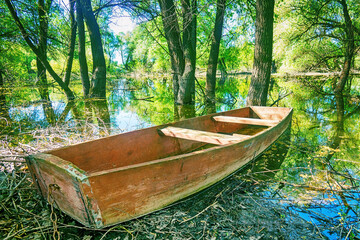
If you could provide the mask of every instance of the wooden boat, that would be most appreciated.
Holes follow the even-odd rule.
[[[86,226],[96,228],[102,228],[135,218],[153,212],[201,190],[215,183],[228,176],[257,156],[269,147],[291,124],[292,109],[272,107],[247,107],[240,109],[198,117],[164,125],[129,132],[29,156],[27,162],[34,181],[44,197],[55,201],[57,207],[70,216]]]

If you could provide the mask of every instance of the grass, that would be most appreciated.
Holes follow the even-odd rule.
[[[359,198],[354,189],[340,188],[342,191],[327,192],[326,189],[305,189],[306,185],[296,185],[285,180],[279,180],[278,175],[284,176],[289,173],[291,169],[279,169],[288,151],[289,137],[284,135],[281,139],[259,158],[243,169],[227,179],[203,191],[167,208],[134,220],[123,223],[107,229],[95,230],[85,227],[58,210],[54,209],[57,219],[57,224],[61,239],[79,239],[83,240],[98,239],[327,239],[332,236],[351,239],[359,239],[358,220],[359,207],[352,202],[346,202],[351,209],[342,201],[333,200],[342,195],[347,200],[351,195],[355,200]],[[40,197],[33,183],[23,157],[28,154],[49,150],[55,148],[89,140],[108,134],[109,129],[101,129],[92,123],[82,123],[78,126],[62,125],[38,129],[21,135],[2,137],[0,144],[0,194],[0,239],[53,239],[54,225],[50,218],[51,208],[47,202]],[[334,210],[345,209],[340,217],[335,219],[323,212],[315,211],[319,209]],[[297,198],[287,197],[288,193],[295,190],[307,195]],[[24,136],[32,141],[23,141]]]

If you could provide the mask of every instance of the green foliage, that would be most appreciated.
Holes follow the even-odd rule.
[[[219,58],[224,60],[228,70],[239,70],[237,69],[247,70],[251,69],[253,58],[253,21],[250,12],[253,10],[251,6],[247,6],[243,1],[229,3],[226,11],[224,32],[221,45]],[[169,72],[170,68],[170,57],[167,52],[167,46],[160,17],[155,17],[150,21],[144,22],[137,26],[135,30],[124,40],[125,52],[132,53],[134,69],[140,70],[146,72]],[[210,40],[214,24],[215,18],[216,5],[215,1],[198,1],[197,30],[197,69],[206,69],[210,47]]]
[[[337,1],[320,1],[306,0],[298,1],[289,0],[279,2],[276,9],[277,14],[274,37],[274,57],[282,72],[300,71],[341,71],[346,45],[346,33],[344,16],[341,4]],[[359,26],[360,22],[359,16],[355,13],[358,8],[358,4],[353,1],[346,1],[354,27]],[[359,46],[359,42],[360,38],[359,31],[355,31],[356,46]]]
[[[97,238],[109,239],[122,238],[187,238],[249,238],[255,236],[269,238],[323,239],[331,232],[336,239],[352,236],[359,238],[359,204],[358,197],[360,165],[359,92],[359,78],[354,78],[352,87],[348,94],[344,96],[344,113],[339,108],[340,104],[335,96],[327,93],[329,78],[275,78],[271,87],[271,98],[276,99],[282,92],[293,92],[277,105],[294,108],[291,135],[291,144],[288,146],[290,137],[286,134],[246,168],[225,181],[209,189],[171,207],[113,227],[105,230],[89,230],[56,209],[62,238],[82,239]],[[77,101],[72,106],[66,105],[58,97],[63,95],[51,93],[51,99],[58,99],[50,104],[56,115],[56,125],[52,126],[44,113],[43,104],[36,95],[35,89],[25,88],[14,89],[6,93],[6,103],[0,106],[0,153],[0,175],[2,208],[0,208],[2,215],[0,236],[11,236],[21,238],[50,238],[53,230],[50,220],[50,207],[40,201],[23,162],[8,164],[7,160],[22,160],[22,155],[95,139],[101,136],[171,122],[174,117],[174,109],[170,79],[158,78],[130,79],[110,80],[108,87],[108,105],[101,107],[89,101]],[[243,106],[250,78],[229,78],[224,84],[218,86],[216,110],[221,111],[237,108]],[[196,115],[204,114],[201,92],[199,86],[196,101]],[[339,131],[339,120],[343,116],[343,131]],[[10,165],[16,168],[8,173],[3,170]],[[200,86],[205,86],[205,79],[199,79]],[[104,124],[111,123],[109,128],[101,128]],[[308,222],[308,216],[317,221]],[[75,87],[82,89],[79,82]],[[106,123],[105,115],[110,115]]]

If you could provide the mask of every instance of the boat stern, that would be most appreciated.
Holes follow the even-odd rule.
[[[95,200],[91,198],[88,193],[91,193],[91,187],[86,172],[80,169],[71,163],[51,154],[43,153],[27,156],[26,161],[34,182],[42,196],[44,198],[48,201],[54,201],[55,206],[59,209],[86,226],[94,228],[102,228],[103,224],[100,211]]]

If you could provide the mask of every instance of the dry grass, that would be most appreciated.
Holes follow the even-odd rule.
[[[334,201],[321,201],[316,198],[304,198],[300,201],[286,197],[286,192],[290,189],[298,189],[304,186],[293,186],[287,182],[274,179],[275,172],[281,171],[284,176],[287,170],[272,170],[260,165],[264,163],[277,151],[279,146],[273,146],[269,151],[247,168],[227,179],[204,191],[165,209],[125,223],[117,225],[109,229],[95,230],[86,228],[56,209],[59,231],[62,239],[80,239],[84,240],[95,239],[327,239],[323,232],[332,231],[343,238],[351,236],[354,240],[359,232],[355,221],[357,216],[346,219],[347,213],[343,213],[343,222],[331,220],[331,216],[321,215],[313,211],[314,207],[328,209],[342,203]],[[36,130],[25,134],[12,137],[2,138],[0,144],[0,190],[1,194],[0,201],[0,239],[52,239],[53,227],[50,217],[51,210],[48,204],[40,198],[33,184],[23,159],[24,155],[88,140],[107,134],[108,129],[100,129],[95,125],[86,123],[76,127],[65,125]],[[302,212],[317,218],[317,224],[313,221],[306,221],[298,214]],[[352,194],[355,200],[358,195],[350,190],[342,194]],[[354,213],[359,214],[359,209],[351,206]],[[32,141],[22,141],[25,136]],[[310,191],[319,192],[318,188]],[[279,161],[283,156],[276,157]]]

